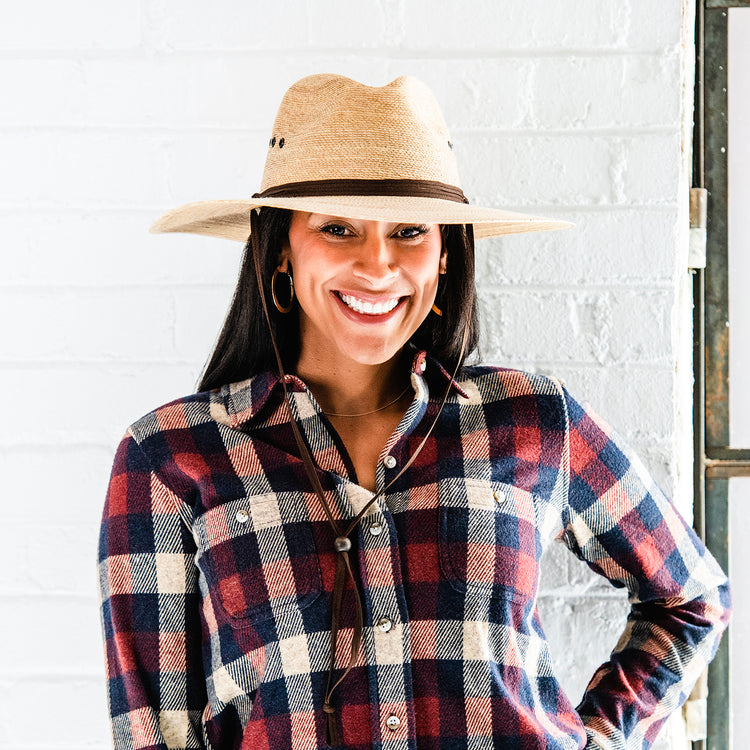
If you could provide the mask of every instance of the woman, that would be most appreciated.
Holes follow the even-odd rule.
[[[639,748],[649,745],[668,713],[682,702],[714,653],[729,614],[727,580],[704,547],[616,436],[553,379],[500,368],[463,366],[477,340],[472,237],[565,227],[564,223],[468,205],[460,189],[447,129],[430,91],[409,77],[375,89],[336,75],[304,78],[287,91],[273,129],[261,191],[248,201],[210,201],[177,208],[152,228],[249,240],[232,307],[197,393],[160,407],[130,426],[117,452],[102,523],[100,567],[112,726],[116,748],[326,748]],[[573,708],[554,677],[535,603],[541,553],[556,538],[616,586],[628,586],[632,608],[627,627],[608,662],[595,673],[580,706]]]

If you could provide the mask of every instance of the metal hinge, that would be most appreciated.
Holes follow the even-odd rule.
[[[688,265],[690,269],[706,268],[706,238],[707,216],[707,192],[706,188],[692,187],[690,191],[690,225]]]

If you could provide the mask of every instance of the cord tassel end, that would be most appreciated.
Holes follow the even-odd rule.
[[[335,710],[327,701],[323,706],[323,710],[326,714],[327,730],[327,740],[329,747],[338,747],[339,743],[339,739],[338,734],[335,717]]]

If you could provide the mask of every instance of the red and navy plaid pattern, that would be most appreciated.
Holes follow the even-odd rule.
[[[370,510],[351,541],[366,620],[358,663],[333,696],[344,749],[353,750],[559,749],[648,747],[669,712],[680,705],[714,653],[729,612],[728,582],[715,561],[613,432],[553,379],[498,368],[470,367],[452,391],[434,431],[413,465]],[[277,375],[266,375],[176,400],[146,415],[129,428],[117,451],[102,521],[99,556],[109,701],[116,749],[243,748],[250,750],[314,750],[326,748],[323,707],[329,658],[331,598],[335,567],[333,535],[298,457]],[[535,603],[542,551],[558,539],[595,570],[629,591],[632,607],[627,626],[609,661],[596,672],[579,707],[573,707],[556,681]],[[335,515],[350,519],[373,496],[359,485],[340,441],[301,380],[288,375],[295,413]],[[382,452],[377,478],[380,487],[396,475],[430,426],[447,381],[440,366],[430,361],[424,374],[416,363],[411,376],[416,398]],[[353,590],[344,593],[337,663],[342,670],[348,662],[353,623]]]

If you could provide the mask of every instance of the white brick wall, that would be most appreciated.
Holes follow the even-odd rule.
[[[278,0],[273,3],[182,0],[26,0],[5,10],[0,28],[0,236],[4,237],[0,265],[0,385],[5,396],[0,442],[5,498],[5,544],[0,578],[0,747],[16,750],[80,750],[109,747],[94,565],[98,522],[114,449],[127,424],[157,405],[191,391],[220,327],[236,275],[240,246],[197,236],[149,236],[146,227],[165,209],[191,200],[248,195],[258,187],[268,132],[281,96],[288,84],[309,73],[333,70],[378,86],[401,74],[417,74],[434,89],[449,120],[467,194],[472,200],[573,219],[575,230],[486,241],[478,250],[486,361],[555,372],[627,436],[667,490],[680,489],[680,507],[689,513],[690,454],[689,448],[689,321],[685,293],[685,107],[684,71],[689,69],[690,3],[685,0],[322,0]],[[540,606],[562,681],[576,701],[591,671],[608,654],[623,620],[623,598],[560,551],[548,557]]]

